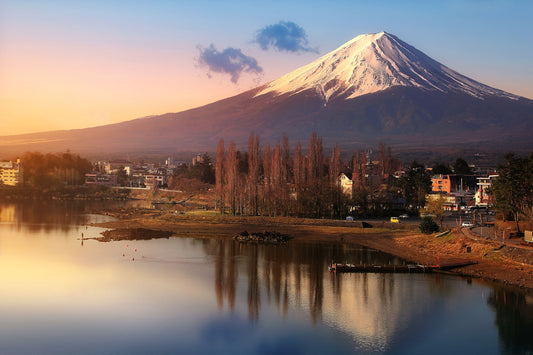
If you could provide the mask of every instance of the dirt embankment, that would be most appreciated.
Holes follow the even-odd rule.
[[[468,229],[458,229],[445,236],[437,238],[433,235],[426,235],[407,230],[376,228],[363,228],[358,224],[347,221],[321,220],[290,218],[237,217],[196,214],[179,214],[151,209],[137,209],[112,210],[105,213],[117,217],[117,221],[99,224],[99,226],[122,230],[142,228],[186,237],[207,238],[225,238],[232,237],[245,230],[251,232],[274,231],[288,235],[297,240],[355,243],[396,255],[412,262],[430,265],[452,259],[470,259],[477,262],[477,264],[455,269],[453,273],[497,281],[503,283],[533,290],[533,249],[518,249],[498,242],[481,239],[474,235],[470,235]]]

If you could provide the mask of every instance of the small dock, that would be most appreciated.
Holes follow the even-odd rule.
[[[442,263],[438,263],[434,265],[406,264],[396,265],[351,264],[341,263],[333,263],[328,267],[330,271],[335,272],[371,273],[425,273],[430,272],[452,270],[452,269],[466,266],[476,264],[477,262],[470,260],[462,260],[455,260]]]

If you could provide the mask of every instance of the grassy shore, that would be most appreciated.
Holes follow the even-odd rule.
[[[411,230],[383,228],[362,228],[359,224],[348,221],[289,218],[243,217],[220,216],[208,211],[198,211],[181,214],[162,210],[131,208],[104,212],[115,217],[116,221],[97,224],[103,227],[125,231],[140,228],[170,232],[179,237],[212,238],[229,238],[245,230],[251,232],[274,231],[289,235],[298,240],[344,243],[354,243],[396,255],[411,262],[430,265],[436,263],[437,257],[441,261],[460,258],[475,260],[477,264],[455,269],[454,273],[491,280],[527,289],[533,290],[533,250],[515,248],[497,242],[484,240],[469,234],[468,229],[457,229],[443,237],[437,238],[433,235],[425,235]]]

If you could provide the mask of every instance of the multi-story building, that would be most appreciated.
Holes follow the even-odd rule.
[[[432,177],[432,192],[449,193],[451,193],[451,182],[450,175],[436,175]]]
[[[474,197],[476,206],[485,207],[490,207],[492,202],[491,197],[488,193],[488,189],[491,187],[493,179],[498,177],[497,173],[494,172],[487,174],[487,176],[477,178],[478,182],[477,184],[478,188],[476,192]]]
[[[16,162],[0,162],[0,181],[6,185],[15,186],[23,183],[23,166],[19,158]]]
[[[156,187],[160,187],[166,184],[167,182],[166,176],[161,174],[147,174],[146,176],[145,174],[145,179],[144,183],[146,187],[150,189],[154,189]]]

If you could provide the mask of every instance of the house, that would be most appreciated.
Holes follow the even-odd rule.
[[[96,173],[88,173],[86,174],[85,175],[85,184],[92,185],[101,185],[110,186],[112,187],[117,186],[117,175],[106,174]]]
[[[130,161],[124,160],[115,160],[104,163],[104,167],[106,174],[108,174],[117,173],[119,169],[125,169],[128,174],[128,176],[130,172],[133,166],[133,165]]]
[[[131,171],[129,177],[130,186],[133,187],[144,187],[145,181],[145,177],[147,173],[148,172],[144,169],[139,167],[137,167],[132,170]]]
[[[0,162],[0,180],[3,184],[13,186],[23,183],[23,166],[20,160],[18,158],[16,162],[7,161],[9,162]]]
[[[498,177],[498,174],[495,172],[487,174],[487,176],[477,178],[478,182],[477,183],[478,188],[474,196],[476,206],[485,207],[490,207],[492,203],[490,193],[489,195],[488,191],[491,186],[494,179]]]
[[[343,193],[351,198],[353,195],[353,181],[349,175],[342,173],[339,176],[338,180],[339,186],[340,186]]]
[[[146,176],[145,174],[145,179],[144,183],[146,187],[150,189],[154,189],[156,187],[161,187],[167,183],[167,179],[165,175],[161,174],[147,174]]]

